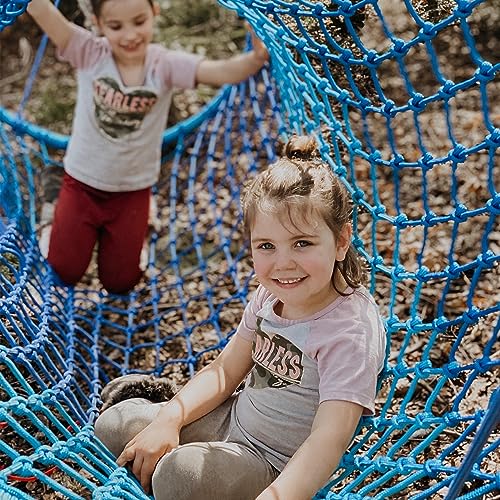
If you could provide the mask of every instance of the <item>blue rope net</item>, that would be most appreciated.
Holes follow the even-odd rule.
[[[92,272],[75,288],[58,287],[38,248],[37,224],[40,210],[40,172],[45,166],[60,165],[66,138],[26,122],[20,116],[0,108],[0,468],[1,498],[147,498],[133,478],[120,468],[93,435],[92,426],[98,413],[100,389],[110,378],[129,372],[157,373],[183,382],[214,357],[234,331],[254,284],[246,244],[240,232],[239,192],[242,182],[275,158],[277,141],[293,132],[316,134],[323,157],[344,180],[355,203],[355,244],[370,266],[370,285],[386,318],[389,346],[375,417],[364,419],[338,470],[317,498],[339,499],[438,498],[494,498],[499,489],[498,376],[500,204],[497,150],[500,142],[498,99],[499,94],[498,1],[348,1],[220,0],[221,4],[246,18],[270,48],[272,67],[241,85],[226,88],[199,115],[166,132],[164,172],[155,190],[162,227],[151,233],[147,277],[128,296],[112,296],[103,292]],[[0,1],[0,24],[9,25],[25,10],[25,1]]]

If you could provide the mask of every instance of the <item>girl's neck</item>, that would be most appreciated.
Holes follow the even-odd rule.
[[[115,64],[124,85],[128,87],[139,86],[144,84],[145,74],[145,57],[143,61],[119,61],[114,57]]]

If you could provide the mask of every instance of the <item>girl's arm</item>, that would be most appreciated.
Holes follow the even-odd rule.
[[[28,12],[34,20],[47,35],[58,49],[64,50],[73,33],[72,27],[72,23],[66,19],[62,13],[52,4],[50,0],[31,0],[27,8]]]
[[[133,472],[140,481],[145,491],[149,491],[152,474],[157,463],[160,458],[179,444],[179,434],[182,427],[200,418],[223,403],[238,387],[250,370],[253,364],[252,355],[252,343],[245,340],[235,334],[222,352],[212,363],[203,369],[179,391],[179,393],[162,408],[153,422],[131,440],[117,459],[117,463],[122,466],[131,462]]]
[[[268,51],[262,41],[250,29],[253,50],[249,52],[235,56],[225,60],[203,60],[199,63],[196,74],[196,82],[216,86],[220,86],[224,84],[232,84],[237,83],[246,79],[257,72],[269,59]]]
[[[256,500],[310,500],[319,489],[324,486],[331,474],[337,467],[354,434],[363,410],[361,406],[354,403],[342,401],[325,401],[320,404],[312,426],[311,433],[294,455],[276,480],[258,496]]]
[[[233,394],[249,372],[253,365],[252,354],[252,343],[243,339],[239,336],[235,335],[216,359],[201,371],[180,390],[178,394],[161,410],[157,418],[176,422],[179,429],[205,415],[217,407]]]

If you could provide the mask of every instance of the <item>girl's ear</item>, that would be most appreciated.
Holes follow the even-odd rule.
[[[161,8],[159,3],[158,2],[154,2],[152,8],[153,6],[153,12],[155,16],[158,16],[160,14]]]
[[[336,251],[336,261],[343,261],[345,258],[348,250],[351,244],[352,238],[352,232],[353,232],[351,223],[346,223],[342,228],[339,234]]]

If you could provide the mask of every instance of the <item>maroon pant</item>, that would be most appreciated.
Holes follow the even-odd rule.
[[[79,281],[87,269],[91,259],[94,246],[98,241],[98,267],[99,277],[105,289],[112,293],[126,293],[141,279],[142,272],[139,267],[141,251],[148,227],[150,188],[126,192],[109,192],[98,190],[78,181],[65,173],[55,212],[49,247],[48,261],[65,284],[74,285]]]

